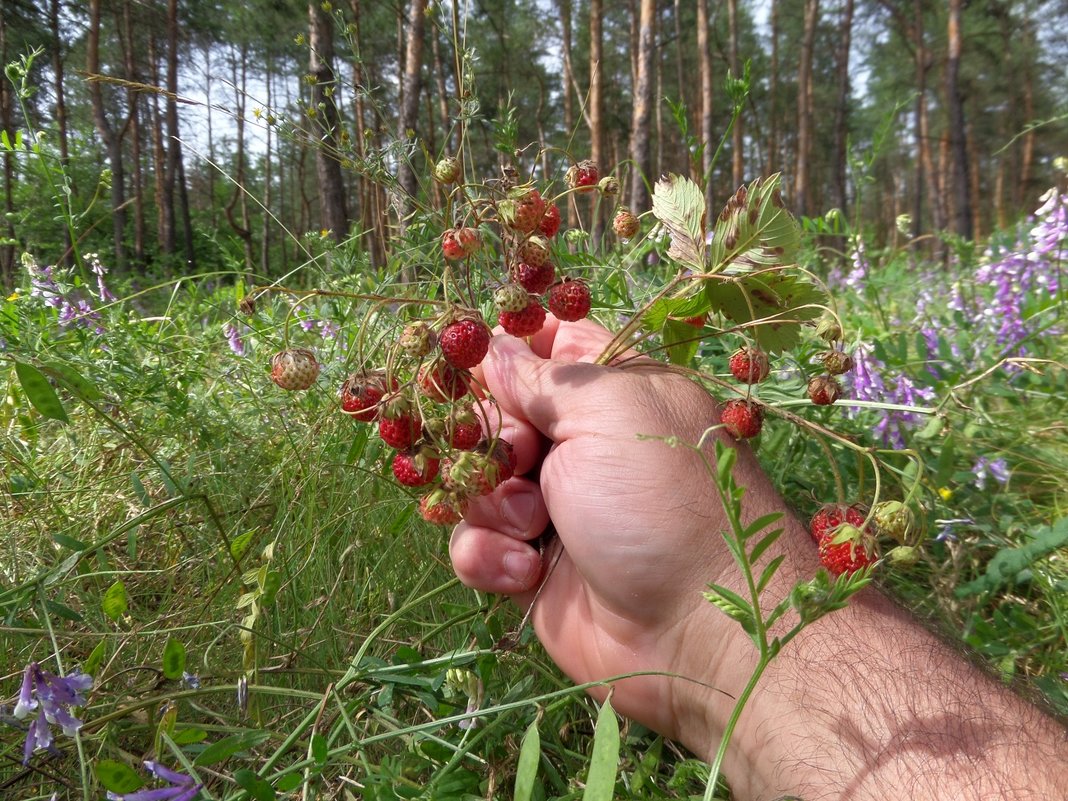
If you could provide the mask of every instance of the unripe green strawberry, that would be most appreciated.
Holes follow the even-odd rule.
[[[726,403],[720,417],[720,421],[726,431],[736,439],[747,439],[755,437],[762,431],[763,413],[762,407],[755,403],[742,399],[734,399]]]
[[[434,168],[434,176],[437,181],[444,184],[451,184],[456,182],[460,176],[460,166],[458,160],[452,157],[445,157],[438,161]]]
[[[837,350],[829,350],[821,357],[821,361],[824,367],[831,376],[840,375],[848,372],[852,370],[854,366],[853,358],[848,354],[843,351]]]
[[[841,326],[836,318],[831,315],[825,315],[817,325],[816,334],[819,338],[827,342],[832,343],[842,339],[843,333]]]
[[[590,289],[584,282],[565,278],[562,282],[551,287],[549,291],[548,300],[549,309],[557,319],[567,322],[576,321],[587,317],[590,311],[591,303]]]
[[[540,265],[533,265],[523,262],[516,264],[511,271],[512,280],[533,295],[540,295],[546,292],[555,279],[555,268],[549,260]]]
[[[503,312],[499,314],[498,322],[506,332],[517,337],[524,337],[531,336],[541,330],[544,324],[546,316],[545,310],[537,300],[532,298],[527,307],[520,312]]]
[[[598,188],[602,196],[606,196],[610,197],[618,195],[620,191],[620,184],[618,179],[614,176],[606,176],[598,181]]]
[[[910,567],[918,562],[921,554],[920,549],[914,546],[899,545],[891,549],[885,556],[886,561],[891,565],[895,567]]]
[[[877,530],[881,534],[891,538],[903,545],[915,544],[917,531],[915,516],[912,510],[905,504],[899,501],[885,501],[876,505],[873,510],[873,521]]]
[[[413,358],[420,359],[429,354],[437,344],[437,336],[431,327],[426,322],[417,322],[407,325],[403,330],[398,343],[400,348],[407,354]]]
[[[319,374],[320,368],[313,351],[303,348],[288,348],[277,353],[270,359],[271,371],[271,380],[280,387],[286,390],[305,390],[312,386]]]
[[[729,360],[729,369],[736,380],[748,384],[754,384],[762,382],[770,373],[770,364],[766,353],[756,347],[744,346],[733,353]]]
[[[540,266],[545,264],[549,259],[551,254],[547,240],[539,235],[532,235],[522,242],[517,250],[516,257],[519,262],[524,262],[533,266]]]
[[[628,239],[632,238],[640,232],[640,222],[630,209],[622,207],[617,210],[613,220],[613,229],[617,236],[624,239]]]
[[[526,308],[531,300],[530,293],[520,285],[513,283],[501,285],[494,293],[494,302],[498,312],[519,312]]]
[[[599,179],[599,173],[597,165],[592,160],[583,160],[570,167],[565,176],[565,181],[570,188],[579,192],[591,192],[596,190]]]
[[[444,460],[441,467],[442,482],[444,487],[463,497],[474,497],[490,494],[501,482],[499,478],[500,473],[499,464],[484,453],[473,451],[463,451]]]
[[[808,395],[812,403],[816,405],[831,405],[841,396],[841,388],[839,384],[833,377],[823,375],[812,378],[809,382],[807,388]]]
[[[469,369],[481,363],[488,351],[491,334],[490,330],[482,320],[471,317],[464,317],[445,326],[438,338],[440,348],[446,360],[455,367],[462,369]]]

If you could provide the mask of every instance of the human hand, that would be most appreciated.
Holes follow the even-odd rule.
[[[639,671],[678,673],[710,682],[720,677],[705,647],[695,648],[695,640],[724,642],[737,636],[737,627],[710,607],[701,592],[710,580],[730,584],[731,561],[719,534],[727,522],[699,453],[685,446],[672,447],[660,440],[639,439],[639,434],[694,443],[718,420],[716,402],[692,381],[648,360],[623,369],[591,364],[611,339],[608,332],[589,321],[563,325],[551,319],[529,346],[512,336],[496,336],[482,368],[482,379],[499,405],[503,437],[515,445],[519,475],[541,467],[537,481],[515,477],[490,496],[474,501],[454,533],[450,551],[457,574],[469,587],[510,594],[526,609],[542,579],[546,580],[531,615],[535,630],[551,657],[577,683]],[[636,677],[615,684],[614,705],[623,713],[700,750],[713,734],[695,695],[709,692],[700,686],[659,675]],[[783,507],[746,446],[740,447],[739,483],[748,488],[747,511],[753,518]],[[564,549],[547,577],[557,550],[550,548],[544,561],[528,542],[543,531],[550,517]]]

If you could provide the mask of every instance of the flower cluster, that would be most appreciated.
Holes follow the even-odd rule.
[[[858,400],[866,400],[908,406],[922,405],[935,400],[935,393],[933,389],[919,385],[908,374],[900,373],[889,382],[885,375],[886,365],[873,355],[869,346],[862,344],[855,349],[853,355],[855,364],[854,369],[848,378],[852,397]],[[898,449],[905,448],[904,431],[914,428],[925,420],[922,415],[902,409],[880,409],[880,419],[873,430],[885,444]],[[855,416],[861,411],[855,408],[850,415]]]
[[[45,305],[58,311],[58,322],[61,327],[79,326],[92,331],[98,335],[103,334],[104,330],[100,314],[86,298],[78,296],[60,283],[62,276],[57,276],[56,269],[51,266],[40,266],[30,253],[22,253],[21,260],[30,277],[30,296],[40,298]],[[107,271],[96,254],[86,254],[90,261],[90,267],[97,278],[97,291],[99,299],[104,302],[110,302],[116,298],[103,281]]]
[[[192,801],[203,787],[203,783],[198,783],[193,777],[167,768],[157,762],[146,760],[143,764],[146,770],[158,779],[167,783],[167,786],[153,789],[141,790],[124,794],[117,794],[110,791],[106,794],[109,801]]]
[[[23,751],[23,765],[28,764],[33,753],[40,749],[54,750],[54,738],[51,725],[59,725],[66,736],[73,737],[82,726],[82,722],[71,714],[71,708],[85,705],[84,693],[92,687],[93,678],[77,670],[63,678],[43,669],[35,662],[31,662],[25,669],[19,697],[13,712],[16,719],[24,719],[37,709],[38,713],[30,723]]]
[[[996,341],[1005,356],[1023,355],[1028,351],[1022,342],[1033,332],[1028,320],[1028,304],[1044,295],[1051,299],[1058,295],[1061,268],[1068,255],[1068,198],[1053,188],[1043,198],[1043,203],[1035,213],[1035,224],[1009,248],[989,247],[984,255],[989,261],[978,270],[975,277],[978,284],[993,288],[992,300],[980,312],[987,328],[994,333]]]

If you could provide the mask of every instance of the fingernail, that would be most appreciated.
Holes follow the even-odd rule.
[[[501,501],[501,513],[504,519],[515,529],[520,532],[526,532],[532,523],[535,510],[535,499],[532,492],[514,492]]]
[[[539,561],[537,554],[530,552],[513,551],[508,553],[504,556],[503,563],[504,572],[520,586],[527,587],[532,580]]]

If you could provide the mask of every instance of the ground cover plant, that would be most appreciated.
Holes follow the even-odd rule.
[[[709,486],[732,524],[722,535],[753,591],[749,598],[712,586],[707,598],[747,630],[766,665],[791,637],[769,638],[768,621],[790,614],[802,625],[833,610],[874,576],[982,653],[1006,681],[1019,677],[1053,706],[1068,711],[1064,544],[1068,451],[1064,444],[1064,263],[1068,234],[1063,171],[1032,217],[976,249],[957,241],[943,263],[868,245],[862,224],[793,219],[773,175],[750,182],[707,209],[700,185],[676,175],[655,182],[649,209],[613,209],[613,240],[590,236],[597,205],[615,206],[618,178],[580,153],[561,155],[555,173],[537,171],[541,154],[523,154],[505,120],[497,120],[504,167],[485,168],[459,152],[426,161],[422,182],[446,200],[417,208],[390,264],[376,269],[357,244],[310,238],[300,271],[283,279],[227,272],[152,282],[113,277],[106,258],[88,252],[66,267],[41,244],[23,251],[18,285],[0,309],[4,385],[2,615],[7,700],[0,731],[0,788],[18,798],[381,798],[660,798],[727,795],[730,780],[633,724],[621,730],[609,702],[600,707],[560,677],[509,604],[461,588],[449,571],[443,524],[457,520],[466,498],[507,479],[511,466],[475,372],[493,324],[529,337],[549,308],[557,318],[592,316],[620,334],[601,360],[625,370],[631,346],[693,376],[723,401],[723,428],[753,446],[783,492],[807,519],[827,569],[773,610],[762,609],[760,590],[775,567],[758,558],[775,537],[775,520],[746,521],[728,447],[716,447],[708,460]],[[18,152],[63,175],[40,141],[24,141]],[[578,225],[554,230],[552,206],[577,208]]]

